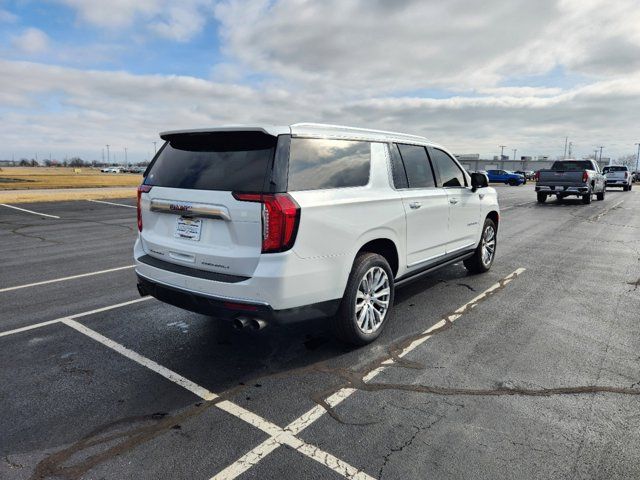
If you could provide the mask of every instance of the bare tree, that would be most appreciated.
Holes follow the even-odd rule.
[[[632,171],[635,171],[637,158],[636,154],[629,154],[618,158],[617,161],[618,164],[626,166]]]

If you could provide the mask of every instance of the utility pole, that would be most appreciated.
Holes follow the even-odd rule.
[[[572,158],[572,150],[573,144],[574,143],[570,142],[568,144],[568,158]]]
[[[107,162],[109,166],[110,164],[110,151],[109,149],[110,145],[108,144],[106,144],[107,152]]]
[[[600,161],[602,161],[602,151],[604,147],[605,146],[601,146],[599,147],[600,151]]]
[[[638,143],[634,144],[638,146],[638,150],[636,164],[636,172],[640,171],[639,170],[640,156],[640,143]]]
[[[563,159],[565,159],[566,161],[567,155],[567,147],[568,137],[565,137],[565,141],[564,152]]]
[[[128,166],[127,148],[128,147],[124,147],[125,159],[125,166]]]
[[[598,149],[595,149],[594,157],[594,161],[597,161],[598,157]]]
[[[157,148],[156,147],[157,141],[153,141],[152,143],[154,144],[154,156],[157,152]]]

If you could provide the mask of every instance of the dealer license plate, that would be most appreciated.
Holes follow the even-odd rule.
[[[193,241],[199,241],[200,239],[202,224],[202,219],[192,218],[179,216],[177,219],[176,226],[174,234],[175,237],[181,238]]]

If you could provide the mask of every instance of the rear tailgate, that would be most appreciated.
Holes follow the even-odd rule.
[[[541,170],[539,173],[538,185],[551,186],[564,186],[583,185],[583,171],[546,170]]]
[[[610,170],[605,172],[606,180],[609,182],[614,181],[623,182],[628,181],[629,174],[628,171],[620,170]]]
[[[140,236],[143,249],[148,255],[172,263],[224,274],[251,277],[262,253],[262,204],[237,200],[231,192],[262,192],[275,152],[277,137],[257,132],[218,132],[181,134],[170,137],[149,170],[143,184],[152,188],[141,196],[142,229]]]

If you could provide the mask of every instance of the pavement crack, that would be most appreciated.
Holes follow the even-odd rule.
[[[391,446],[388,453],[383,457],[383,462],[379,469],[377,479],[382,479],[384,471],[392,456],[397,453],[403,451],[407,447],[411,445],[421,430],[421,428],[417,426],[413,425],[412,427],[414,430],[411,436],[406,440],[396,447]]]
[[[461,396],[503,396],[548,397],[566,395],[613,394],[640,396],[640,389],[600,385],[563,386],[547,388],[528,388],[515,386],[512,382],[501,383],[491,388],[449,387],[429,385],[380,382],[371,382],[366,379],[373,371],[393,365],[406,368],[423,369],[425,365],[404,358],[404,352],[413,344],[442,333],[454,326],[453,321],[479,305],[503,289],[510,280],[502,280],[496,287],[477,297],[474,301],[444,317],[439,326],[407,337],[390,345],[385,354],[370,362],[362,369],[333,368],[323,363],[305,369],[336,376],[342,381],[332,387],[311,396],[314,401],[326,410],[327,414],[340,423],[347,425],[368,425],[379,422],[374,421],[360,422],[350,422],[343,418],[327,400],[333,395],[344,389],[353,389],[365,392],[376,392],[388,390],[435,395],[448,397]]]
[[[174,415],[162,412],[147,415],[126,417],[106,424],[96,428],[71,445],[50,455],[39,462],[28,480],[41,480],[49,477],[53,477],[68,480],[76,480],[82,477],[95,466],[124,453],[165,433],[174,430],[175,424],[183,424],[188,420],[199,416],[219,403],[228,399],[238,392],[239,388],[234,388],[213,400],[199,402]]]
[[[17,225],[13,223],[4,221],[0,221],[0,224],[8,225],[10,227],[9,231],[13,234],[26,238],[34,239],[38,240],[42,242],[46,242],[56,244],[62,244],[62,242],[57,241],[48,239],[42,236],[37,235],[23,232],[21,230],[32,227],[36,227],[39,225],[25,224]]]
[[[457,283],[456,285],[460,286],[465,287],[468,289],[473,292],[476,292],[476,289],[469,285],[465,283]]]

